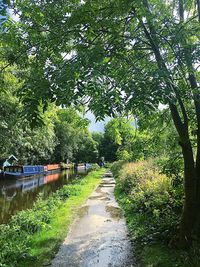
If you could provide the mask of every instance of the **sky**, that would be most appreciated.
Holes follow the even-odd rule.
[[[103,132],[104,130],[104,125],[111,119],[108,117],[106,117],[104,121],[98,121],[97,123],[94,115],[91,111],[88,111],[85,116],[87,118],[91,121],[90,125],[89,126],[89,130],[92,132]]]

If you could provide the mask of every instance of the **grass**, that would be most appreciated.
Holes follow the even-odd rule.
[[[77,186],[79,187],[80,191],[76,196],[70,196],[63,205],[56,210],[53,217],[50,222],[48,228],[34,234],[33,235],[30,240],[30,245],[31,249],[30,253],[33,257],[29,259],[21,262],[20,261],[18,266],[23,267],[31,266],[32,267],[38,267],[49,264],[51,260],[55,255],[59,247],[66,237],[70,227],[77,214],[78,209],[87,199],[92,192],[100,182],[100,178],[105,170],[100,168],[98,171],[94,171],[88,174]]]

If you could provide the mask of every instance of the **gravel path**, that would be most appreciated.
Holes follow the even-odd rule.
[[[85,205],[80,208],[79,217],[72,226],[68,235],[52,263],[51,267],[136,267],[135,260],[132,252],[133,250],[127,236],[127,231],[122,212],[114,198],[114,192],[115,182],[110,172],[105,173],[101,183],[88,199]]]

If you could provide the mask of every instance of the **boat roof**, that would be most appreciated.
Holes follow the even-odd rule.
[[[8,165],[10,166],[5,166],[5,168],[7,167],[11,168],[10,167],[12,168],[13,167],[23,167],[23,165]]]
[[[18,161],[18,160],[14,155],[10,155],[7,160],[14,160]]]
[[[9,166],[5,166],[8,167],[43,167],[43,165],[11,165]]]

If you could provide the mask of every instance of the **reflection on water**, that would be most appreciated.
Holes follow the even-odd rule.
[[[19,211],[24,209],[31,208],[39,193],[41,193],[46,197],[60,188],[64,185],[69,183],[77,174],[76,174],[71,171],[67,170],[67,171],[51,173],[51,174],[44,176],[43,175],[39,176],[16,179],[6,177],[0,179],[0,223],[7,223],[11,216]],[[81,174],[85,174],[82,171]]]

